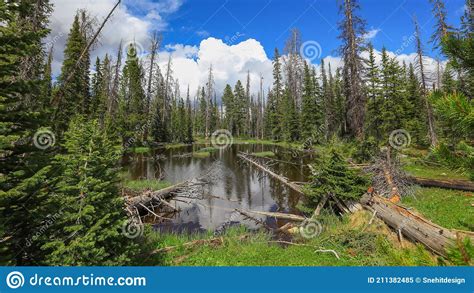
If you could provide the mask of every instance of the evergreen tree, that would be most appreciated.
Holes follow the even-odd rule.
[[[192,108],[190,99],[189,86],[188,86],[186,102],[185,131],[186,131],[185,142],[187,143],[191,143],[194,141],[193,136],[193,125]]]
[[[138,131],[147,120],[142,119],[145,112],[145,94],[142,85],[143,71],[138,59],[135,45],[131,44],[127,51],[127,58],[122,75],[120,95],[122,121],[122,135],[124,142],[128,141],[131,139],[137,142],[141,140],[142,132]]]
[[[384,100],[380,93],[380,82],[379,71],[378,67],[376,63],[374,49],[371,43],[368,47],[369,58],[366,62],[366,88],[368,99],[367,107],[366,126],[366,138],[372,136],[379,143],[382,139],[382,132],[381,127],[383,118],[382,105]]]
[[[302,99],[301,122],[301,133],[302,139],[306,140],[313,137],[317,135],[321,121],[322,116],[320,112],[320,108],[317,102],[318,96],[318,90],[314,87],[318,84],[314,80],[315,76],[312,75],[312,72],[309,68],[308,64],[305,61],[304,69],[304,73],[303,92]]]
[[[289,89],[287,88],[284,93],[282,105],[281,110],[281,120],[282,138],[286,141],[290,142],[298,140],[300,136],[299,129],[300,129],[299,120],[294,100],[291,96]]]
[[[308,206],[312,208],[316,207],[320,200],[326,196],[332,196],[340,200],[357,200],[366,192],[369,182],[366,178],[359,175],[356,170],[349,169],[348,165],[340,154],[334,150],[332,150],[329,158],[326,158],[317,164],[314,165],[314,171],[311,177],[311,182],[306,188],[309,200]]]
[[[442,86],[441,88],[443,92],[448,94],[451,93],[455,92],[458,86],[456,81],[453,77],[452,69],[450,65],[448,64],[445,69],[442,76]]]
[[[273,87],[272,91],[273,95],[273,99],[272,103],[273,105],[271,111],[275,111],[269,113],[269,116],[273,117],[272,120],[273,122],[271,127],[272,127],[271,131],[273,139],[279,140],[281,138],[281,134],[282,130],[280,120],[281,122],[281,107],[283,100],[283,87],[281,67],[279,50],[275,48],[273,63]]]
[[[56,155],[54,166],[60,170],[60,174],[56,176],[55,192],[57,196],[50,198],[51,204],[57,208],[59,215],[46,236],[50,240],[41,248],[48,252],[47,263],[51,265],[124,265],[130,263],[130,258],[136,251],[136,246],[126,236],[121,234],[127,219],[123,209],[124,200],[118,189],[118,160],[121,154],[121,149],[116,147],[116,142],[111,140],[101,129],[97,120],[88,120],[79,116],[72,120],[68,130],[65,134],[65,154]]]
[[[388,137],[393,130],[405,128],[407,105],[402,86],[401,81],[400,67],[397,61],[393,58],[389,57],[385,47],[382,51],[381,74],[381,94],[383,98],[383,103],[381,109],[383,119],[380,126],[384,141],[388,141]]]
[[[235,128],[235,135],[239,137],[245,133],[244,129],[245,125],[245,92],[242,83],[238,80],[234,88],[234,104],[232,110],[232,117],[234,118]]]
[[[32,238],[47,219],[48,210],[44,203],[47,196],[46,183],[50,168],[46,167],[49,163],[49,150],[42,150],[34,146],[46,147],[51,146],[54,141],[54,133],[43,131],[35,133],[42,120],[43,112],[34,104],[26,103],[29,98],[38,99],[44,84],[40,76],[35,74],[22,76],[22,62],[29,56],[33,56],[37,51],[37,46],[46,35],[48,31],[22,27],[22,20],[18,15],[33,15],[38,3],[25,0],[20,6],[17,2],[7,1],[0,5],[0,54],[0,112],[0,163],[2,167],[0,178],[0,218],[2,222],[0,229],[0,265],[36,265],[41,262],[45,255],[39,248],[43,242]],[[41,63],[37,63],[36,67],[41,67]]]
[[[414,67],[412,63],[410,63],[408,71],[408,79],[406,85],[406,97],[408,101],[409,105],[409,109],[406,113],[407,123],[406,128],[409,132],[412,138],[413,144],[424,145],[427,143],[427,135],[426,137],[427,129],[427,118],[422,96],[421,87],[420,83],[416,75]]]
[[[64,59],[61,70],[61,73],[58,79],[59,90],[54,98],[57,105],[57,109],[55,113],[55,128],[61,133],[65,131],[70,120],[73,115],[78,113],[85,113],[88,109],[87,105],[89,100],[89,62],[88,58],[83,58],[79,64],[76,64],[87,45],[86,39],[84,35],[81,31],[81,25],[78,14],[76,14],[69,34],[64,53]]]

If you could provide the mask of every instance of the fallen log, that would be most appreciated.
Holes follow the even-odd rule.
[[[259,169],[268,174],[290,188],[295,191],[303,195],[305,195],[302,189],[302,187],[290,181],[286,178],[273,172],[264,166],[253,160],[248,157],[246,153],[240,152],[237,156],[241,158],[255,166]],[[354,202],[344,201],[340,200],[333,196],[331,196],[334,200],[340,209],[344,212],[354,212],[361,208],[361,206]],[[307,165],[311,172],[315,172],[311,165]]]
[[[281,213],[275,212],[254,211],[249,210],[247,211],[245,211],[237,209],[238,212],[241,213],[247,213],[259,215],[276,218],[281,219],[296,221],[300,221],[301,222],[307,220],[304,217],[292,214]]]
[[[446,249],[454,244],[457,238],[456,233],[448,229],[435,224],[417,214],[382,197],[375,195],[367,194],[362,197],[361,202],[363,206],[371,210],[382,220],[389,226],[396,230],[399,235],[403,234],[407,238],[425,245],[428,249],[441,256],[446,256]],[[467,233],[464,235],[474,241],[474,237]]]
[[[409,177],[408,180],[413,183],[421,186],[428,187],[435,187],[442,188],[459,190],[468,191],[474,191],[474,182],[466,180],[439,179],[433,179],[418,177]]]
[[[291,182],[286,178],[273,172],[267,168],[256,162],[248,157],[249,156],[245,153],[239,152],[238,157],[250,163],[279,181],[293,190],[301,194],[303,194],[303,192],[300,186]]]
[[[139,204],[140,203],[145,203],[157,198],[161,198],[170,193],[177,191],[182,188],[187,184],[189,183],[189,181],[185,181],[159,190],[154,191],[148,190],[141,194],[141,195],[130,198],[127,199],[127,203],[130,205],[134,206]]]

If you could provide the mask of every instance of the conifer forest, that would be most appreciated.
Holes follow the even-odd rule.
[[[451,266],[474,266],[474,0],[455,0],[462,11],[447,10],[448,0],[418,0],[430,9],[431,20],[427,25],[412,14],[403,29],[407,39],[398,53],[370,36],[376,24],[367,22],[370,1],[356,0],[323,1],[308,11],[337,6],[337,22],[329,21],[338,46],[331,47],[309,29],[300,30],[296,20],[272,48],[253,49],[256,42],[249,33],[228,37],[225,42],[204,31],[199,53],[189,56],[184,45],[182,55],[170,51],[177,28],[149,28],[141,39],[128,30],[129,41],[125,38],[111,46],[106,37],[124,27],[116,19],[132,8],[121,1],[105,1],[105,12],[98,16],[92,4],[61,17],[68,23],[65,35],[53,35],[54,14],[62,9],[62,0],[0,0],[0,264],[7,266]],[[220,62],[205,62],[204,44],[227,48]],[[315,13],[307,22],[316,27],[327,24]],[[233,22],[231,3],[219,10]],[[226,71],[227,67],[239,66],[236,74]],[[167,1],[156,1],[164,11]],[[238,56],[251,56],[246,64]],[[279,22],[278,15],[266,21]]]

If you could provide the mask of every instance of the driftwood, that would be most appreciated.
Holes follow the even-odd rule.
[[[303,193],[301,187],[298,185],[291,182],[286,178],[280,175],[273,172],[264,166],[255,161],[250,158],[249,158],[248,154],[240,152],[238,155],[238,157],[250,163],[255,166],[259,169],[268,174],[279,181],[293,190],[301,194]]]
[[[140,203],[145,203],[157,198],[161,201],[163,201],[163,197],[182,188],[189,183],[189,181],[185,181],[180,183],[155,191],[148,190],[141,194],[141,195],[130,198],[127,199],[127,203],[130,205],[135,206],[139,204]],[[171,203],[170,206],[172,207]]]
[[[281,219],[296,221],[300,221],[301,222],[305,220],[306,218],[297,215],[282,213],[274,212],[254,211],[246,211],[237,209],[238,212],[243,214],[247,214],[246,213],[259,215],[276,218]]]
[[[253,160],[248,157],[248,154],[240,152],[237,156],[255,166],[259,169],[268,174],[282,183],[298,193],[304,195],[301,185],[295,184],[295,182],[291,182],[286,178],[273,172],[264,166]],[[362,208],[361,204],[351,201],[344,201],[340,200],[335,197],[331,196],[334,200],[340,209],[344,212],[352,213]],[[313,173],[314,171],[311,165],[307,165]],[[281,214],[284,215],[286,214]]]
[[[423,244],[429,249],[435,253],[442,256],[446,256],[446,249],[455,243],[457,236],[455,232],[449,229],[442,227],[431,222],[417,214],[382,197],[375,195],[367,194],[361,199],[361,203],[366,207],[371,210],[382,220],[389,226],[396,230],[399,237],[403,234],[407,238]],[[474,242],[474,237],[468,233],[461,233],[468,237]]]
[[[450,189],[469,191],[474,191],[474,182],[463,180],[439,179],[432,179],[417,177],[409,177],[408,180],[413,183],[421,186],[428,187],[434,187]]]

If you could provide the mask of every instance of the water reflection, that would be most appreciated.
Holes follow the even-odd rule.
[[[212,176],[209,184],[203,187],[203,198],[198,200],[190,199],[186,202],[178,201],[171,202],[182,211],[172,217],[172,221],[156,224],[156,228],[163,231],[192,232],[207,230],[219,230],[224,227],[239,223],[243,223],[250,228],[255,228],[257,224],[250,220],[245,220],[240,214],[236,216],[235,209],[278,212],[298,213],[296,207],[301,199],[299,194],[289,189],[277,181],[242,162],[237,156],[238,152],[254,152],[271,151],[276,154],[275,159],[292,162],[292,164],[278,162],[271,166],[272,170],[286,177],[292,181],[302,182],[306,180],[309,171],[304,165],[312,161],[311,156],[295,157],[286,149],[276,146],[256,144],[240,144],[216,151],[206,158],[193,158],[184,154],[201,149],[205,145],[198,145],[169,149],[158,149],[149,154],[138,154],[124,158],[124,163],[128,168],[129,174],[132,179],[163,179],[172,183],[176,183],[202,176],[212,165]],[[284,221],[267,218],[260,218],[273,227],[284,225]]]

